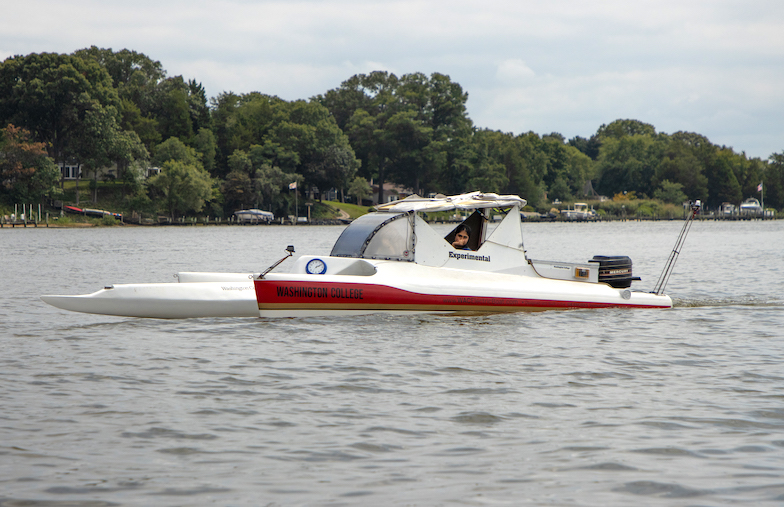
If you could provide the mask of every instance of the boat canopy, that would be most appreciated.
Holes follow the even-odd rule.
[[[274,214],[270,212],[257,209],[247,209],[245,210],[239,210],[234,212],[234,214],[238,219],[243,220],[249,220],[253,219],[270,221],[274,220]]]
[[[483,193],[478,191],[454,196],[439,196],[431,198],[424,198],[415,194],[401,200],[395,201],[377,206],[378,211],[405,212],[413,211],[420,212],[430,212],[445,211],[457,209],[507,208],[515,206],[521,208],[527,204],[526,200],[514,195],[500,195],[493,193]]]

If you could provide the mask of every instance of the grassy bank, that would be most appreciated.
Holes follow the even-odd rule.
[[[323,204],[327,205],[335,210],[335,214],[332,218],[341,218],[339,212],[342,211],[347,214],[349,219],[354,219],[365,214],[369,211],[369,208],[365,206],[360,206],[353,204],[337,202],[338,201],[323,201]]]

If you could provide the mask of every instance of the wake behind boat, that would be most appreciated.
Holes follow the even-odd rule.
[[[293,247],[288,247],[288,255],[262,273],[178,273],[178,283],[114,285],[92,294],[77,296],[42,296],[43,301],[66,310],[122,316],[162,318],[220,317],[289,317],[323,315],[354,315],[375,313],[492,312],[579,308],[671,308],[672,300],[662,292],[674,260],[672,256],[654,293],[632,290],[632,261],[626,256],[596,256],[582,264],[528,259],[523,244],[520,210],[527,202],[518,196],[476,193],[426,199],[415,196],[378,206],[376,211],[354,220],[342,233],[328,256],[306,255],[299,257],[288,274],[270,272],[293,253]],[[422,213],[453,210],[473,210],[472,215],[443,238],[421,217]],[[491,209],[506,214],[495,230],[488,232]],[[461,235],[469,237],[463,250],[452,246]]]

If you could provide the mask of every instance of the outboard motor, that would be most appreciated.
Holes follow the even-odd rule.
[[[592,258],[590,262],[599,262],[599,272],[598,281],[601,283],[606,283],[615,288],[627,288],[631,286],[632,281],[639,280],[641,278],[632,276],[632,260],[627,256],[605,256],[597,255]]]

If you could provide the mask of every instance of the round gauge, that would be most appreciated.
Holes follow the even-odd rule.
[[[323,260],[319,259],[311,259],[306,265],[306,272],[309,274],[323,274],[326,272],[327,268],[326,264]]]

